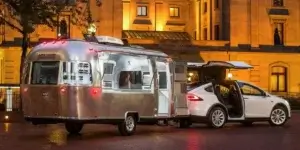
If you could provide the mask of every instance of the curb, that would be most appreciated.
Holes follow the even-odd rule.
[[[25,119],[24,118],[22,113],[20,112],[1,112],[0,110],[0,123],[26,123]],[[300,110],[293,110],[290,112],[295,113],[300,113]]]
[[[20,112],[13,112],[15,111],[9,112],[1,112],[0,110],[0,123],[24,123],[26,122],[24,118],[22,113]]]
[[[300,113],[300,110],[293,110],[290,112],[295,113]]]

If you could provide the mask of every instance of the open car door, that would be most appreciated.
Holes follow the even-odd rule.
[[[253,67],[245,62],[241,61],[208,61],[207,63],[203,63],[189,62],[187,64],[189,68],[194,68],[211,67],[223,67],[225,69],[249,69],[253,68]]]
[[[198,76],[198,81],[196,82],[202,83],[206,83],[211,81],[212,80],[222,80],[226,79],[226,70],[229,69],[249,69],[253,68],[253,67],[245,62],[241,61],[208,61],[208,62],[201,63],[203,62],[188,62],[187,64],[187,68],[188,72],[194,72],[195,73],[191,73],[192,74],[194,74],[196,73]],[[193,84],[194,82],[194,80],[188,81]],[[191,79],[195,77],[193,76],[189,76]]]

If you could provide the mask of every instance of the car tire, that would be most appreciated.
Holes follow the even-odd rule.
[[[286,108],[282,106],[275,106],[277,107],[273,108],[270,114],[269,124],[273,126],[283,126],[286,122],[288,118],[288,113]]]
[[[121,135],[124,136],[129,136],[134,134],[136,130],[137,120],[135,116],[133,115],[127,115],[127,116],[123,122],[118,125],[118,129]]]
[[[211,109],[208,116],[208,125],[213,128],[222,128],[225,124],[227,119],[227,115],[224,109],[220,107],[215,107]]]
[[[65,126],[66,130],[70,133],[68,134],[79,134],[82,129],[84,125],[83,123],[72,123],[74,122],[70,123],[72,122],[68,122],[64,124],[66,125]]]

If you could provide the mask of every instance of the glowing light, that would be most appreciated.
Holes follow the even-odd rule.
[[[188,77],[188,81],[191,81],[191,77]]]
[[[158,24],[156,28],[156,31],[163,31],[164,30],[164,26],[162,24]]]
[[[228,73],[227,76],[230,80],[233,76],[232,73]]]
[[[5,120],[8,120],[9,118],[9,116],[7,114],[5,117]]]
[[[191,71],[189,74],[189,76],[193,76],[194,75]]]
[[[88,29],[87,29],[89,33],[96,33],[97,29],[96,25],[93,23],[89,24],[89,25]]]

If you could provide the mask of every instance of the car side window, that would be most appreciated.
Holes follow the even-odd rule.
[[[213,92],[213,87],[211,86],[209,86],[204,89],[208,92]]]
[[[258,96],[263,96],[263,91],[262,91],[259,89],[251,85],[247,84],[241,84],[240,82],[239,86],[240,84],[240,88],[243,95],[247,95]]]

